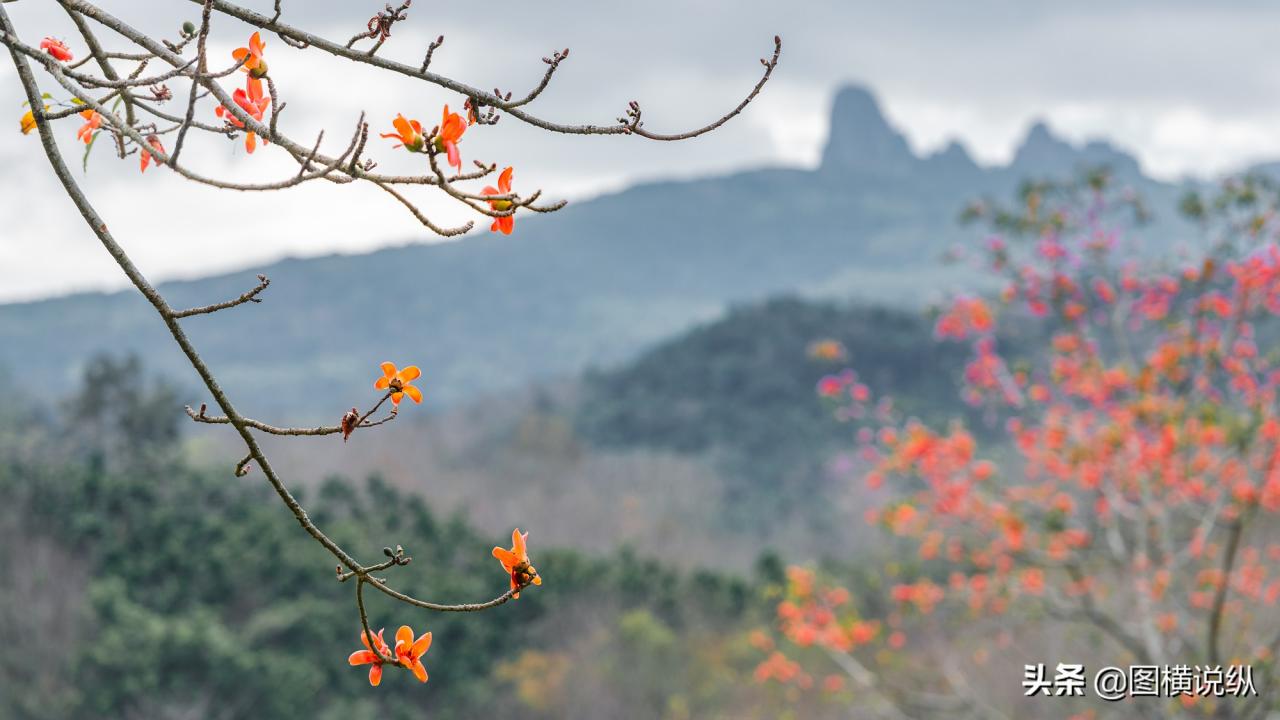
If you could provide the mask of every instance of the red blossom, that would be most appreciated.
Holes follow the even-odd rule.
[[[73,59],[73,55],[65,43],[52,37],[45,37],[40,44],[40,49],[45,51],[54,58],[62,62],[68,62]]]

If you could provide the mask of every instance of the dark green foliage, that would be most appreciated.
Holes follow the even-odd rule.
[[[77,440],[67,451],[85,457],[91,465],[144,470],[155,463],[163,464],[176,446],[181,416],[172,411],[178,404],[178,392],[169,382],[159,381],[148,384],[141,370],[141,361],[136,355],[121,359],[105,355],[94,355],[85,367],[80,390],[62,403],[63,425]]]
[[[528,648],[555,649],[575,640],[539,629],[543,620],[559,609],[581,606],[636,613],[619,632],[644,646],[646,667],[660,668],[679,647],[660,640],[694,626],[738,627],[762,611],[758,586],[707,571],[690,577],[628,552],[606,559],[533,546],[534,559],[547,582],[497,610],[476,614],[438,614],[414,609],[367,592],[371,622],[392,634],[400,623],[434,631],[434,644],[425,659],[432,680],[423,688],[407,672],[389,671],[380,689],[369,688],[365,670],[348,667],[346,657],[359,647],[353,584],[334,580],[334,559],[306,535],[258,475],[235,479],[227,467],[205,472],[173,459],[123,470],[54,449],[77,438],[75,424],[59,426],[22,420],[25,431],[39,433],[39,453],[6,455],[0,476],[0,532],[65,548],[74,566],[39,565],[14,545],[0,549],[0,572],[9,579],[34,573],[86,575],[80,598],[81,632],[73,641],[52,649],[63,658],[48,682],[61,683],[58,704],[43,700],[48,688],[18,683],[19,670],[0,662],[0,718],[118,717],[291,718],[457,718],[491,716],[519,711],[505,683],[492,679],[495,666]],[[359,558],[380,558],[383,545],[403,544],[413,564],[385,572],[395,587],[442,603],[490,599],[506,590],[506,578],[488,550],[503,538],[483,537],[461,516],[439,517],[421,498],[404,494],[375,477],[360,487],[337,477],[300,496],[324,530]],[[86,397],[110,398],[96,406],[130,410],[119,422],[131,427],[160,428],[179,411],[158,402],[137,376],[137,365],[104,361],[90,388],[72,403],[87,414]],[[16,603],[0,608],[0,634],[42,616],[38,607]],[[641,696],[655,715],[681,678],[648,684],[656,694]],[[166,430],[147,440],[161,450],[173,437]],[[14,438],[17,427],[0,424],[0,438]],[[10,644],[12,657],[29,657],[32,651]]]

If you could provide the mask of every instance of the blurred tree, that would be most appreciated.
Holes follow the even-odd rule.
[[[974,355],[965,369],[965,398],[1006,418],[1008,442],[981,456],[977,438],[958,422],[942,430],[882,409],[851,373],[829,376],[819,390],[833,406],[868,419],[858,436],[860,455],[872,466],[862,480],[892,499],[867,517],[914,550],[914,558],[886,566],[891,607],[879,612],[865,589],[793,567],[777,612],[778,627],[794,653],[761,664],[761,680],[794,685],[824,666],[848,676],[867,717],[1012,717],[1044,712],[1043,697],[1025,698],[1019,682],[1026,664],[1046,664],[1052,693],[1056,663],[1087,663],[1089,679],[1104,666],[1156,665],[1155,696],[1103,703],[1089,686],[1085,698],[1055,698],[1054,716],[1252,718],[1273,710],[1280,625],[1271,609],[1280,598],[1276,514],[1280,512],[1280,359],[1261,339],[1274,336],[1280,306],[1280,192],[1260,177],[1228,181],[1216,197],[1188,199],[1182,207],[1202,221],[1208,236],[1204,245],[1150,266],[1122,244],[1127,212],[1146,213],[1132,195],[1112,188],[1105,174],[1090,174],[1075,184],[1028,183],[1012,208],[978,205],[971,214],[991,220],[994,234],[985,239],[987,267],[1008,281],[997,311],[983,298],[961,297],[939,317],[934,331],[941,339],[973,341]],[[1038,322],[1048,339],[1045,353],[1010,360],[995,333],[998,321],[1020,317]],[[1168,685],[1164,666],[1191,667],[1192,686]],[[927,669],[912,660],[932,657]]]
[[[75,437],[77,442],[68,444],[67,450],[78,453],[89,459],[91,466],[117,468],[151,464],[162,460],[155,455],[175,449],[179,433],[180,409],[175,388],[160,378],[149,382],[143,373],[140,359],[133,355],[121,358],[100,354],[91,358],[84,369],[79,389],[63,403],[63,420],[68,437]]]

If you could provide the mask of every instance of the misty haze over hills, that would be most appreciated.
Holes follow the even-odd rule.
[[[964,271],[937,262],[945,249],[974,235],[955,221],[965,203],[982,195],[1005,199],[1026,177],[1067,176],[1081,167],[1104,165],[1145,196],[1159,217],[1171,218],[1180,187],[1145,178],[1134,158],[1102,141],[1074,147],[1037,123],[1007,167],[981,167],[956,143],[925,157],[915,156],[866,89],[846,87],[834,98],[829,139],[818,169],[770,168],[690,181],[649,183],[571,206],[549,217],[522,217],[513,237],[481,235],[450,243],[406,245],[363,255],[294,259],[201,280],[163,284],[162,290],[177,307],[220,302],[253,286],[258,271],[272,278],[262,303],[185,321],[188,331],[243,412],[254,415],[325,420],[373,397],[372,383],[380,360],[420,364],[430,404],[451,404],[620,361],[661,338],[716,316],[729,305],[786,293],[871,300],[912,307],[966,281]],[[151,368],[194,386],[189,369],[149,306],[134,291],[84,294],[0,307],[0,363],[28,387],[58,387],[73,382],[86,359],[98,352],[137,352]],[[1171,219],[1157,227],[1164,243],[1182,227]]]

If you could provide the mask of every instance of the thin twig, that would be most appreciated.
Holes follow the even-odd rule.
[[[173,152],[169,159],[170,166],[175,166],[184,144],[187,131],[192,125],[201,78],[207,71],[207,40],[211,23],[212,2],[207,0],[203,5],[201,23],[198,35],[197,46],[197,67],[192,76],[192,81],[189,93],[186,115],[179,129]]]
[[[256,297],[270,285],[270,280],[264,275],[258,274],[259,283],[257,286],[234,299],[220,303],[188,309],[172,313],[172,318],[179,319],[196,315],[209,314],[249,302],[258,303],[262,300]]]

